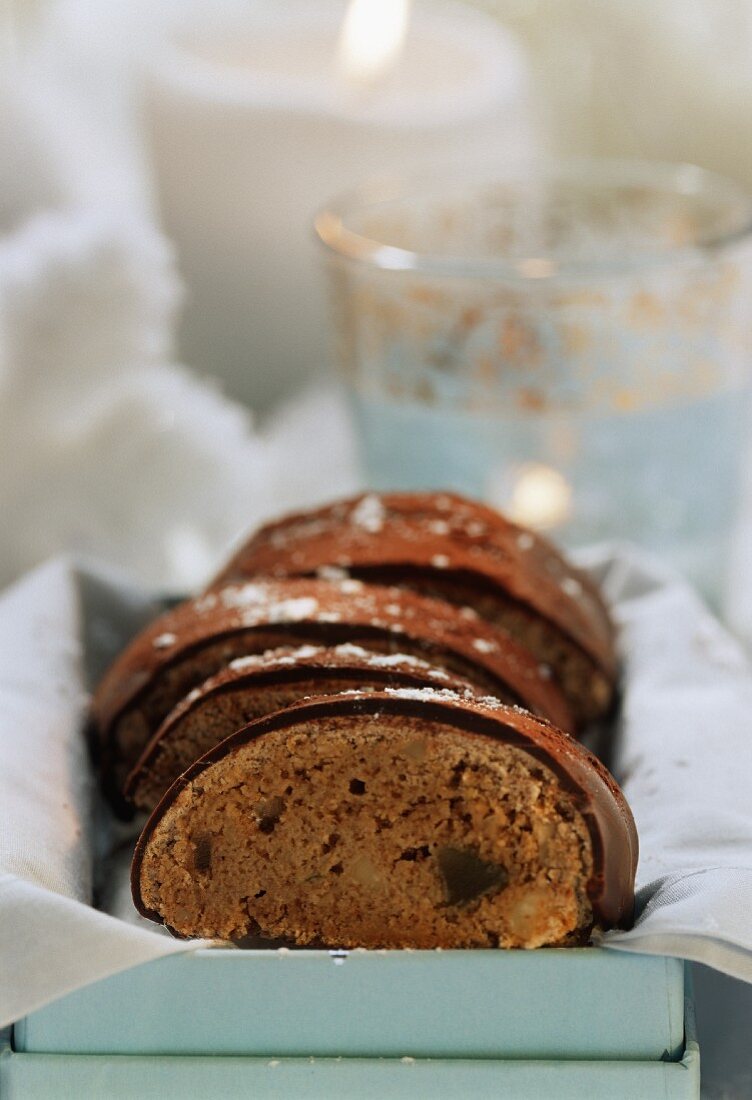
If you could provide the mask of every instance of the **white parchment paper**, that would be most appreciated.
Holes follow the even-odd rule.
[[[177,941],[137,917],[130,904],[126,881],[133,833],[114,826],[98,805],[83,735],[88,691],[117,651],[156,611],[155,601],[98,568],[60,558],[34,571],[0,597],[0,1027],[84,984],[160,956],[207,945],[202,941]],[[752,672],[741,650],[685,584],[627,546],[589,550],[582,559],[603,584],[619,622],[625,684],[614,767],[635,813],[641,844],[637,922],[631,931],[607,933],[603,943],[611,948],[686,957],[752,982]]]

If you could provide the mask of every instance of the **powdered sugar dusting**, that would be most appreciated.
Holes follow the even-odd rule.
[[[489,696],[481,696],[472,700],[478,705],[491,710],[506,710],[511,709],[522,714],[530,714],[525,709],[514,705],[505,704],[495,697]]]
[[[215,608],[217,605],[218,600],[216,594],[212,593],[208,593],[194,601],[193,606],[194,611],[198,614],[202,614]]]
[[[427,525],[429,531],[434,534],[444,536],[449,534],[451,529],[450,525],[446,520],[430,520]]]
[[[361,592],[363,588],[363,582],[359,580],[351,578],[347,578],[340,581],[338,586],[340,591],[345,594],[353,594]]]
[[[370,666],[377,668],[390,668],[397,667],[401,665],[407,665],[411,667],[430,670],[431,666],[426,662],[411,655],[397,653],[395,654],[386,654],[370,653],[365,656]]]
[[[168,648],[176,643],[177,637],[174,633],[166,632],[154,637],[152,644],[154,648],[159,649]]]
[[[317,576],[322,579],[332,581],[342,581],[348,578],[347,570],[340,566],[332,565],[322,565],[317,570]]]
[[[414,688],[404,687],[387,687],[383,689],[385,695],[391,698],[422,702],[458,703],[464,706],[471,706],[476,709],[492,710],[505,712],[511,710],[530,717],[530,712],[521,707],[507,704],[492,696],[480,696],[469,688],[461,690],[427,686]],[[360,688],[343,690],[339,695],[353,697],[363,697],[369,694],[368,690]]]
[[[386,688],[385,693],[393,697],[417,701],[434,702],[452,702],[495,710],[504,710],[509,708],[496,698],[491,696],[479,696],[468,689],[461,692],[446,688]],[[519,708],[511,708],[518,709],[522,713],[529,713]]]
[[[401,653],[393,653],[385,654],[368,651],[359,646],[349,643],[343,643],[333,648],[332,652],[340,658],[362,661],[372,668],[381,669],[397,668],[404,666],[425,672],[433,679],[444,680],[449,679],[449,675],[445,670],[433,667],[426,661],[412,655]]]
[[[268,618],[271,623],[289,621],[297,621],[313,617],[317,614],[319,607],[318,600],[312,597],[299,597],[282,600],[273,604],[268,609]]]
[[[249,606],[242,616],[243,624],[250,627],[266,623],[270,624],[306,621],[316,617],[319,609],[319,603],[317,599],[310,596],[294,597],[274,601],[269,598],[269,592],[264,592],[264,599],[260,599],[255,606]]]
[[[531,534],[524,532],[517,536],[516,542],[519,549],[525,551],[530,550],[534,545],[534,539]]]
[[[268,589],[262,585],[250,583],[240,586],[231,586],[221,590],[219,594],[219,598],[223,606],[229,609],[238,608],[245,608],[264,604],[269,598]]]
[[[435,568],[442,569],[448,568],[450,564],[450,560],[448,556],[444,554],[436,554],[431,557],[430,562]]]
[[[236,671],[243,671],[252,668],[257,668],[264,664],[269,659],[264,655],[249,655],[234,659],[229,664],[229,669]]]
[[[324,647],[305,645],[289,651],[269,650],[262,654],[257,654],[240,657],[231,661],[228,667],[234,671],[242,671],[255,668],[263,668],[271,664],[278,663],[291,664],[316,657],[324,652]]]
[[[461,692],[446,688],[386,688],[385,693],[394,697],[429,702],[452,702],[495,710],[511,709],[494,696],[479,696],[468,689]],[[521,708],[512,707],[521,713],[528,714]]]
[[[360,660],[368,658],[372,655],[369,652],[361,647],[351,643],[343,643],[333,648],[333,652],[339,656]]]
[[[472,643],[473,648],[477,651],[484,654],[488,654],[499,651],[497,644],[486,639],[480,638],[475,638]]]
[[[297,660],[302,660],[314,658],[324,652],[324,647],[309,645],[305,645],[293,650],[290,655]]]
[[[385,517],[384,507],[379,497],[374,494],[368,494],[361,499],[350,515],[350,523],[371,533],[378,533],[383,529]]]
[[[410,654],[373,652],[351,643],[342,643],[332,647],[305,645],[293,649],[269,650],[262,654],[256,654],[239,657],[229,663],[228,668],[235,672],[242,672],[257,669],[261,670],[276,665],[288,667],[311,661],[318,661],[324,665],[328,664],[335,670],[338,662],[358,662],[375,669],[397,669],[404,667],[425,673],[431,679],[441,681],[451,679],[445,670],[433,667],[429,662]]]
[[[430,687],[416,688],[388,688],[384,689],[387,695],[397,698],[428,702],[433,701],[453,701],[462,702],[462,695],[448,688],[434,688]]]

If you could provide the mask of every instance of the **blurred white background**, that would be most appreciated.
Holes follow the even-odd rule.
[[[722,171],[752,188],[752,7],[744,0],[559,0],[430,0],[374,5],[359,34],[342,39],[346,0],[197,0],[127,3],[122,0],[3,0],[0,88],[0,399],[0,498],[5,518],[0,581],[61,548],[105,556],[153,583],[175,587],[199,582],[237,533],[270,511],[350,489],[359,479],[348,422],[335,394],[305,396],[328,380],[331,351],[327,304],[310,226],[320,204],[364,179],[439,161],[461,163],[479,153],[518,167],[552,154],[604,153],[689,161]],[[280,413],[300,445],[274,424]],[[740,622],[752,607],[752,596],[740,602]],[[138,505],[138,530],[129,521]]]

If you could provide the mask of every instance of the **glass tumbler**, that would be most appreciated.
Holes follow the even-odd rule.
[[[509,178],[492,166],[440,171],[366,187],[321,211],[314,222],[328,268],[338,354],[361,440],[369,483],[380,489],[448,488],[481,498],[570,546],[608,538],[627,538],[657,551],[683,570],[711,596],[719,597],[738,500],[748,389],[752,204],[747,194],[729,181],[689,165],[588,160],[543,167],[527,178]]]

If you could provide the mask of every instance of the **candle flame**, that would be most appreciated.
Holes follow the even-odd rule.
[[[406,37],[409,19],[409,0],[350,0],[341,29],[338,55],[340,72],[345,80],[352,85],[365,85],[372,84],[385,76],[394,65],[399,57]]]

